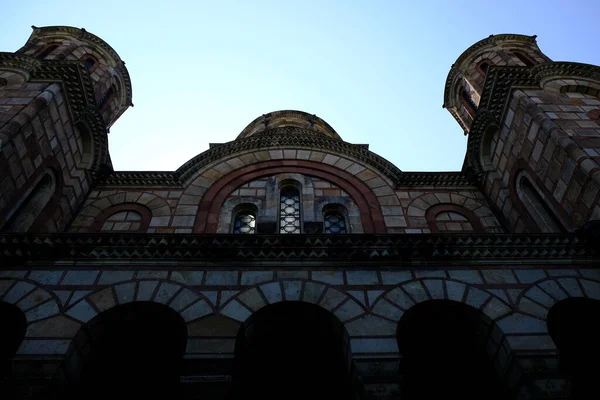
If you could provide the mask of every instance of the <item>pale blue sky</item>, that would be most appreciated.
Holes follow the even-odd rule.
[[[600,0],[544,0],[466,1],[462,0],[372,1],[155,1],[104,0],[95,2],[3,0],[0,6],[0,51],[15,51],[23,45],[31,33],[30,26],[64,25],[83,27],[107,41],[126,62],[132,79],[134,105],[112,127],[109,140],[114,167],[118,170],[173,170],[208,148],[208,143],[232,141],[253,119],[267,112],[284,109],[295,109],[318,115],[326,121],[348,142],[370,144],[370,149],[407,171],[448,171],[461,169],[467,141],[457,123],[442,107],[444,83],[450,66],[467,47],[491,34],[508,33],[537,34],[539,47],[553,60],[600,64],[598,48]]]

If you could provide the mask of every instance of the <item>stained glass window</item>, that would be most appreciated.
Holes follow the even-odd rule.
[[[285,234],[297,234],[301,232],[300,223],[300,197],[298,189],[294,187],[289,186],[281,189],[280,198],[280,233]]]
[[[253,214],[246,212],[240,212],[236,217],[234,222],[233,233],[236,234],[254,234],[256,225],[256,218]]]
[[[324,232],[327,234],[346,234],[347,232],[345,218],[341,213],[334,211],[335,212],[330,212],[325,215],[324,224]]]

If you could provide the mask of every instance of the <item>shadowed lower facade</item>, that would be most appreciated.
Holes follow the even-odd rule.
[[[81,28],[33,27],[32,35],[17,53],[0,53],[0,383],[3,397],[21,399],[103,398],[116,395],[176,399],[305,398],[368,399],[589,399],[599,397],[595,382],[600,351],[595,316],[600,312],[600,279],[597,220],[600,215],[600,67],[551,60],[540,51],[534,37],[513,34],[491,36],[472,45],[453,63],[444,90],[444,105],[469,137],[463,170],[454,172],[405,172],[368,149],[368,145],[347,143],[325,120],[305,112],[289,110],[270,112],[255,119],[232,141],[215,144],[174,171],[140,172],[114,170],[108,150],[108,129],[132,103],[132,84],[124,62],[106,42]]]

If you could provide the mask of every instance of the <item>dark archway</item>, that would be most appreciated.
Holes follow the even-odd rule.
[[[236,339],[234,379],[234,396],[235,400],[251,398],[272,399],[308,399],[312,398],[335,399],[352,399],[344,327],[335,316],[324,309],[313,304],[298,302],[282,302],[265,307],[253,314],[240,330]]]
[[[142,398],[154,398],[159,395],[168,394],[168,398],[179,398],[181,393],[180,378],[182,374],[183,358],[187,343],[187,326],[179,314],[165,305],[149,302],[134,302],[115,307],[100,314],[86,324],[76,339],[80,347],[79,351],[82,357],[80,381],[76,390],[80,396],[105,399],[112,396]]]
[[[491,329],[481,312],[465,304],[447,300],[432,300],[418,304],[407,311],[399,322],[397,333],[398,343],[402,359],[399,370],[402,380],[402,400],[425,399],[437,399],[454,398],[464,400],[504,400],[509,398],[507,389],[501,382],[485,349]]]
[[[12,360],[16,353],[25,335],[27,322],[24,313],[15,305],[3,302],[0,302],[0,390],[5,398],[12,398],[15,388],[13,376]]]
[[[586,298],[569,298],[556,303],[549,311],[547,319],[548,330],[556,345],[559,350],[559,370],[572,380],[572,399],[590,399],[600,397],[600,391],[597,384],[598,376],[600,376],[600,368],[598,364],[600,357],[600,327],[597,320],[600,315],[600,301]]]

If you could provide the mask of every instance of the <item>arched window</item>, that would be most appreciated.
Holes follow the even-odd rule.
[[[32,226],[37,218],[42,212],[50,200],[54,193],[56,188],[56,179],[53,172],[48,170],[20,204],[6,225],[2,230],[9,232],[27,232]]]
[[[533,60],[523,53],[519,51],[513,51],[512,54],[516,57],[524,64],[528,67],[534,66],[536,64]]]
[[[279,232],[283,234],[297,234],[301,233],[300,199],[300,193],[297,187],[290,184],[285,184],[280,191],[280,227]]]
[[[517,194],[528,212],[539,228],[543,232],[564,232],[564,227],[552,210],[526,175],[522,174],[518,181]]]
[[[57,45],[49,45],[45,47],[35,56],[38,59],[43,59],[47,57],[49,55],[60,46]]]
[[[89,57],[85,60],[86,64],[86,68],[89,70],[91,70],[94,66],[96,62],[93,58]]]
[[[344,207],[340,205],[329,205],[323,208],[324,234],[344,234],[348,233],[346,218],[347,213]]]
[[[256,233],[256,224],[257,210],[256,206],[249,204],[244,204],[237,207],[234,211],[234,216],[232,232],[234,234],[252,234]]]
[[[488,72],[490,65],[488,62],[481,62],[478,67],[480,73],[484,76],[486,76]]]
[[[138,212],[127,210],[129,211],[121,211],[113,214],[108,218],[107,218],[102,227],[100,231],[136,231],[140,230],[141,223],[142,217]]]

